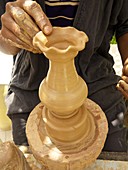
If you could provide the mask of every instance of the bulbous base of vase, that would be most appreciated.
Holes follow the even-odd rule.
[[[42,120],[42,110],[44,106],[41,103],[35,107],[35,108],[31,113],[28,120],[26,129],[28,141],[34,156],[39,162],[45,166],[47,166],[49,170],[81,170],[87,167],[93,162],[94,162],[99,155],[104,145],[106,138],[106,137],[108,130],[108,126],[106,117],[104,113],[98,105],[94,102],[89,99],[87,99],[84,104],[87,109],[93,118],[93,120],[96,126],[94,139],[93,137],[91,140],[92,141],[88,141],[86,137],[82,140],[82,143],[79,143],[79,147],[74,147],[73,151],[69,146],[68,151],[69,152],[63,152],[63,145],[58,147],[50,138],[47,134],[46,132],[46,128],[45,124]]]

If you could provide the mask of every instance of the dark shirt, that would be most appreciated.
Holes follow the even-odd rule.
[[[63,27],[66,26],[72,26],[73,24],[74,19],[77,9],[79,2],[79,0],[74,1],[70,0],[58,0],[54,1],[50,0],[45,0],[45,6],[46,14],[50,21],[52,25],[57,26]]]
[[[120,77],[116,75],[113,66],[114,62],[112,57],[109,53],[110,46],[110,42],[115,32],[117,38],[124,34],[128,32],[128,11],[127,9],[128,5],[128,1],[126,0],[80,0],[76,15],[73,24],[74,27],[85,32],[89,36],[89,41],[85,49],[79,53],[75,60],[75,63],[78,74],[85,80],[89,88],[89,92],[88,97],[90,98],[100,105],[102,109],[106,112],[109,110],[122,100],[122,94],[116,89],[116,85]],[[22,49],[16,57],[15,62],[13,69],[9,92],[7,98],[8,109],[8,113],[27,112],[31,111],[39,101],[38,94],[38,88],[43,78],[47,75],[48,65],[48,61],[43,54],[33,54]],[[42,7],[45,12],[44,4],[44,0],[36,0]],[[2,9],[4,1],[0,1],[0,13],[5,11]]]

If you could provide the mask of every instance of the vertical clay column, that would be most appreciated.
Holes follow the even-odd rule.
[[[35,37],[33,41],[35,46],[37,46],[45,55],[49,60],[49,70],[46,78],[42,82],[39,89],[39,95],[41,102],[32,112],[29,118],[27,125],[27,134],[28,140],[34,155],[39,162],[48,166],[49,170],[81,170],[95,160],[101,151],[103,147],[106,138],[107,130],[107,121],[105,116],[100,107],[93,102],[87,99],[88,92],[86,83],[83,80],[77,73],[74,64],[74,59],[78,52],[85,48],[85,44],[88,40],[88,39],[85,33],[81,31],[79,31],[72,27],[68,27],[64,28],[55,27],[52,34],[49,36],[44,36],[42,32],[39,32]]]

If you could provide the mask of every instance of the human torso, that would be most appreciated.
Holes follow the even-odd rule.
[[[71,26],[83,31],[87,34],[89,38],[89,42],[88,42],[86,47],[83,51],[79,53],[75,60],[75,63],[78,74],[86,81],[89,88],[89,94],[90,96],[100,90],[106,87],[116,84],[119,78],[120,77],[116,76],[112,67],[113,65],[113,58],[109,54],[110,41],[115,31],[115,29],[118,23],[118,19],[119,13],[122,7],[122,3],[126,0],[118,0],[118,2],[115,0],[79,0],[79,6],[73,11],[76,13],[75,18],[73,17]],[[47,75],[48,67],[48,61],[43,54],[33,54],[27,51],[23,50],[17,55],[10,84],[11,89],[16,92],[19,97],[26,101],[28,97],[29,99],[28,103],[30,103],[33,108],[34,99],[36,104],[37,98],[29,97],[35,91],[37,93],[39,85],[43,78]],[[36,0],[42,7],[44,11],[48,13],[50,18],[50,14],[47,10],[49,9],[45,5],[45,0]],[[26,91],[23,95],[22,91]],[[70,26],[68,24],[63,26]],[[25,93],[28,91],[29,95]],[[61,10],[59,14],[61,16]],[[27,95],[25,99],[24,95]]]

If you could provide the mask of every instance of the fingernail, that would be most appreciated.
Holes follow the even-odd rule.
[[[44,32],[47,36],[48,35],[52,32],[52,27],[48,26],[45,26],[44,28]]]

